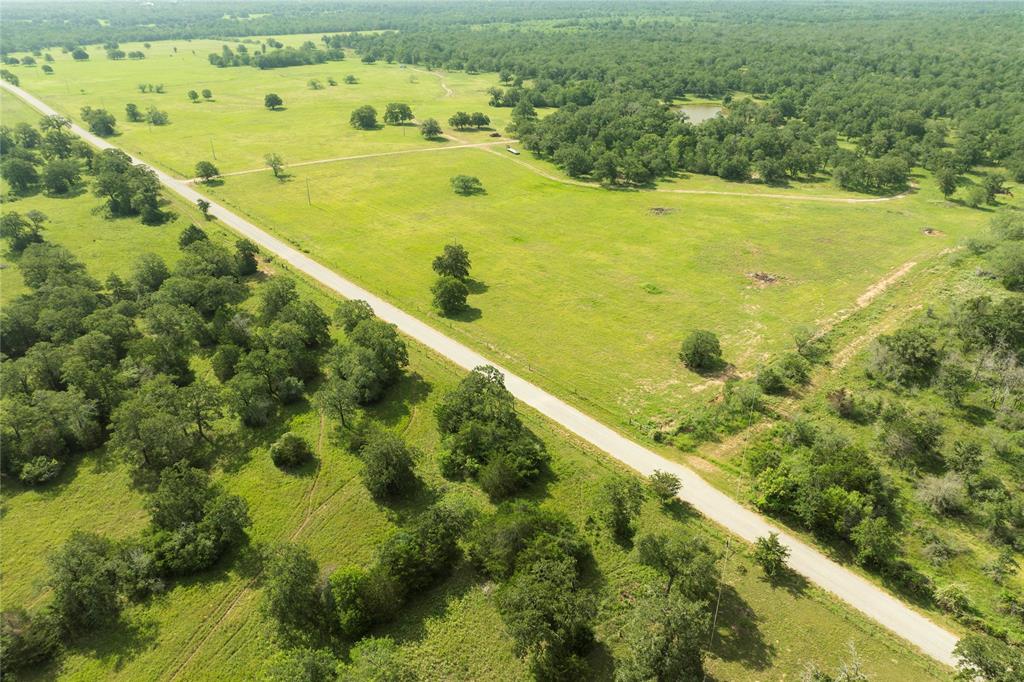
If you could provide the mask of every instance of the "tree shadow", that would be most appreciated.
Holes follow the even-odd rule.
[[[224,186],[225,180],[220,177],[216,177],[200,182],[203,186],[212,188]]]
[[[49,501],[56,500],[66,489],[77,476],[78,469],[85,464],[86,460],[92,458],[98,453],[105,453],[106,449],[101,447],[89,452],[74,454],[67,459],[56,476],[52,479],[43,483],[35,485],[24,483],[14,476],[3,472],[4,499],[12,499],[23,493],[31,491],[44,500]],[[94,471],[108,471],[114,468],[114,464],[109,464],[102,469],[94,467]]]
[[[731,585],[725,585],[722,591],[718,622],[720,624],[714,634],[714,640],[710,649],[711,653],[724,661],[737,662],[747,668],[757,670],[765,670],[770,667],[776,654],[776,647],[765,640],[758,624],[762,620]]]
[[[62,200],[78,198],[87,192],[87,188],[85,184],[80,182],[63,193],[57,193],[45,192],[44,195],[49,199]]]
[[[268,424],[261,427],[251,427],[240,425],[231,432],[219,435],[214,463],[225,473],[236,473],[251,461],[254,451],[259,448],[275,441],[289,430],[287,420],[279,417],[274,419]]]
[[[426,623],[427,619],[442,620],[453,603],[462,598],[474,589],[487,589],[487,586],[479,584],[479,578],[467,561],[461,561],[447,578],[437,586],[409,596],[408,600],[403,605],[396,620],[376,627],[370,634],[374,636],[390,636],[399,644],[420,642],[427,636]]]
[[[723,360],[719,359],[714,364],[703,367],[691,367],[687,364],[687,369],[706,379],[715,379],[723,381],[740,378],[735,366]]]
[[[469,278],[464,281],[468,290],[471,295],[480,295],[485,293],[489,290],[489,286],[484,282],[471,278]]]
[[[788,568],[784,568],[773,575],[763,575],[761,580],[767,583],[774,589],[784,589],[791,595],[795,597],[804,597],[810,584],[802,575]]]
[[[610,681],[615,679],[615,671],[616,667],[615,660],[611,650],[605,642],[601,641],[596,641],[586,656],[588,672],[587,680],[598,681]]]
[[[994,414],[992,410],[983,406],[962,404],[959,408],[958,411],[963,419],[973,426],[980,427],[988,423],[994,418]]]
[[[403,419],[411,415],[412,407],[426,400],[433,388],[418,372],[406,372],[400,380],[388,390],[387,394],[378,402],[364,408],[364,413],[377,421],[391,427],[398,425]]]
[[[128,663],[148,649],[153,648],[156,644],[160,630],[158,621],[152,617],[127,619],[123,617],[111,626],[95,630],[78,639],[70,648],[85,653],[91,658],[97,659],[114,670],[119,671]]]
[[[440,499],[441,495],[438,490],[429,486],[420,478],[416,477],[407,490],[388,498],[382,499],[374,499],[375,503],[382,508],[389,520],[399,526],[406,525],[413,522]]]
[[[674,520],[678,522],[685,522],[702,518],[701,513],[689,503],[676,498],[666,503],[661,504],[661,509],[669,515]]]
[[[472,322],[478,320],[482,317],[482,310],[478,308],[466,305],[459,311],[447,317],[449,319],[461,322]]]
[[[290,477],[297,478],[309,478],[315,475],[321,459],[314,454],[309,460],[298,466],[288,467],[284,467],[275,465],[275,468],[283,474]]]

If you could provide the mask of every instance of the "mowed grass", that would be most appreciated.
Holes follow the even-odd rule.
[[[721,337],[726,359],[744,374],[753,372],[766,356],[791,346],[790,332],[800,324],[820,325],[855,303],[875,283],[907,262],[921,262],[983,230],[989,214],[944,203],[928,177],[918,178],[922,189],[904,198],[878,203],[840,204],[810,201],[638,191],[611,191],[563,184],[534,173],[496,152],[473,149],[294,168],[284,183],[265,173],[235,177],[205,191],[341,272],[560,395],[573,400],[601,418],[620,424],[664,418],[711,395],[696,391],[707,379],[686,370],[676,358],[680,341],[691,329],[711,329]],[[465,245],[473,257],[471,310],[453,321],[439,318],[431,310],[432,257],[451,241]],[[470,197],[456,196],[448,186],[449,177],[462,173],[480,177],[487,194]],[[779,279],[764,287],[750,277],[761,271]]]
[[[485,111],[492,117],[492,127],[505,127],[511,109],[488,109],[486,88],[498,84],[496,75],[442,74],[400,65],[364,64],[350,53],[345,61],[265,71],[248,66],[217,69],[207,61],[211,52],[219,53],[224,43],[237,49],[237,42],[198,40],[153,43],[148,50],[140,43],[123,43],[120,49],[146,51],[147,59],[108,61],[101,47],[89,46],[90,61],[78,62],[52,49],[54,74],[47,76],[37,67],[12,67],[22,86],[64,114],[79,121],[81,107],[105,108],[117,117],[119,134],[110,141],[181,177],[193,177],[196,161],[211,160],[225,173],[263,167],[265,153],[278,153],[289,163],[344,156],[451,145],[453,141],[425,141],[413,125],[382,127],[367,134],[349,126],[350,113],[366,103],[376,108],[380,124],[387,102],[408,102],[418,120],[433,116],[448,130],[447,119],[457,111]],[[125,104],[135,103],[144,114],[151,105],[169,114],[170,123],[164,127],[126,121]],[[277,112],[264,108],[264,94],[277,93],[285,102]],[[214,99],[193,104],[187,95],[189,89],[199,91],[210,88]],[[280,36],[285,45],[297,46],[306,40],[320,41],[318,36]],[[139,92],[138,84],[164,84],[163,94]],[[478,142],[488,140],[486,131],[471,131],[464,136]],[[306,85],[312,78],[320,81],[324,89],[314,91]],[[343,83],[349,73],[359,80],[355,85]],[[332,76],[339,84],[328,87],[327,78]]]
[[[309,546],[325,571],[350,563],[367,565],[380,541],[397,526],[408,522],[432,499],[426,492],[391,508],[374,504],[358,478],[359,462],[309,406],[300,403],[263,430],[240,430],[229,417],[217,423],[221,439],[213,469],[219,483],[247,500],[253,522],[249,544],[209,572],[174,583],[166,593],[127,610],[123,625],[76,641],[59,666],[38,672],[37,679],[243,680],[256,678],[277,647],[258,608],[260,587],[254,554],[260,546],[289,539]],[[770,587],[736,544],[723,566],[726,586],[709,666],[715,680],[793,679],[810,660],[834,667],[854,643],[868,671],[880,679],[945,679],[947,672],[910,651],[897,639],[815,589],[795,582],[785,587]],[[32,491],[6,481],[2,495],[4,551],[0,555],[5,607],[45,604],[45,559],[74,529],[95,530],[119,539],[141,531],[147,522],[141,493],[132,487],[125,465],[103,450],[83,456],[52,486]],[[394,636],[425,679],[468,680],[529,680],[528,668],[515,655],[494,603],[493,590],[463,565],[445,583],[412,600],[397,622],[375,634]],[[109,270],[124,273],[142,248],[172,258],[181,226],[198,218],[190,207],[171,202],[177,221],[153,228],[132,220],[109,222],[92,212],[101,200],[84,194],[73,200],[23,199],[53,217],[47,238],[72,249],[97,277]],[[371,415],[425,451],[417,470],[429,489],[468,496],[484,509],[490,506],[474,484],[443,481],[434,456],[439,448],[432,406],[462,375],[437,356],[412,344],[408,375]],[[552,474],[529,495],[565,513],[581,528],[592,511],[599,484],[608,475],[622,472],[610,460],[578,443],[532,411],[524,410],[523,417],[553,453]],[[619,635],[631,596],[658,579],[602,533],[590,536],[599,568],[601,604],[597,628],[599,643],[592,657],[596,679],[611,679],[614,657],[623,653]],[[729,551],[725,535],[682,506],[667,512],[648,501],[639,524],[642,530],[674,529],[703,537],[722,552]],[[282,472],[270,463],[267,446],[286,430],[296,431],[316,446],[317,464],[293,473]],[[335,299],[300,279],[300,290],[329,310]],[[214,240],[229,242],[234,237],[214,222],[202,224]],[[0,270],[5,300],[10,300],[12,268]],[[119,238],[86,238],[114,225],[120,229]],[[264,269],[283,275],[283,266],[271,260]],[[202,357],[195,359],[197,372],[208,370]]]

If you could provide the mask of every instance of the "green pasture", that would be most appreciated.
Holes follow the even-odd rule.
[[[412,155],[294,168],[283,182],[266,173],[234,177],[205,191],[339,271],[501,362],[606,420],[621,423],[667,416],[712,394],[696,392],[708,379],[685,370],[676,357],[679,342],[690,329],[707,328],[720,334],[727,359],[742,373],[752,372],[767,355],[789,347],[791,330],[802,324],[819,325],[855,303],[876,282],[908,261],[922,262],[982,230],[988,214],[946,203],[927,177],[919,177],[920,191],[888,202],[848,204],[766,198],[606,190],[562,184],[529,171],[501,153],[472,149],[425,155]],[[430,310],[431,258],[453,240],[467,246],[473,259],[472,309],[454,321],[436,317]],[[470,197],[455,196],[448,186],[449,177],[462,173],[480,177],[487,194]],[[753,273],[768,273],[778,280],[768,286],[753,280]]]
[[[886,201],[847,203],[819,201],[824,198],[866,199],[840,190],[823,177],[781,188],[689,174],[660,184],[657,191],[609,190],[574,185],[549,163],[508,153],[500,145],[486,149],[456,149],[375,157],[288,168],[284,181],[275,180],[269,170],[226,178],[203,190],[334,268],[606,420],[620,425],[672,419],[682,409],[712,397],[715,384],[684,369],[675,356],[681,337],[694,328],[710,328],[721,336],[727,357],[740,374],[752,373],[764,358],[787,347],[795,326],[826,324],[883,277],[909,261],[922,262],[978,232],[988,215],[942,199],[927,173],[916,174],[910,196]],[[183,176],[191,175],[194,161],[216,154],[222,172],[261,168],[265,152],[276,151],[291,163],[356,155],[437,149],[453,142],[425,142],[411,126],[357,132],[346,123],[351,108],[364,103],[409,102],[418,116],[445,119],[456,110],[485,110],[502,129],[510,111],[486,107],[486,88],[497,82],[494,74],[429,73],[394,64],[364,65],[352,54],[342,63],[262,71],[249,67],[217,69],[205,57],[221,45],[216,41],[154,43],[144,61],[109,61],[94,46],[90,62],[76,63],[55,51],[55,75],[47,77],[34,67],[15,67],[24,86],[75,118],[81,105],[105,106],[121,116],[125,101],[168,110],[171,125],[124,124],[115,143]],[[472,309],[455,321],[435,317],[430,308],[431,259],[452,240],[468,246],[474,261]],[[487,193],[472,197],[454,196],[447,183],[456,173],[479,176]],[[283,112],[263,109],[262,93],[273,90],[286,99]],[[186,91],[212,88],[215,102],[189,103]],[[334,75],[340,85],[312,91],[306,80]],[[165,83],[166,94],[138,94],[139,83]],[[457,134],[466,141],[490,140],[486,131]],[[772,285],[754,281],[759,272],[777,279]],[[354,87],[342,83],[347,72],[360,79]],[[289,37],[284,42],[296,45],[307,37]]]
[[[485,111],[492,119],[492,127],[503,129],[512,110],[487,108],[487,88],[498,84],[496,75],[440,74],[417,68],[382,63],[366,65],[350,53],[344,61],[284,69],[260,70],[249,66],[218,68],[208,63],[208,55],[226,44],[235,49],[239,41],[194,40],[153,43],[148,50],[140,43],[121,44],[122,51],[142,50],[147,54],[146,60],[107,60],[101,47],[89,46],[90,61],[77,62],[57,49],[52,50],[54,74],[47,76],[38,67],[12,66],[22,86],[68,116],[78,120],[81,107],[105,108],[116,116],[120,133],[110,141],[181,177],[192,177],[196,161],[213,160],[224,173],[264,166],[263,156],[273,151],[292,163],[317,159],[451,145],[453,141],[424,141],[415,126],[386,126],[367,132],[354,130],[349,124],[350,111],[367,103],[375,107],[380,123],[387,102],[408,102],[418,120],[435,117],[448,132],[447,119],[457,111]],[[143,113],[152,105],[169,114],[170,123],[164,127],[126,121],[125,104],[134,102]],[[285,105],[275,112],[264,108],[263,95],[273,92],[281,96]],[[193,104],[187,95],[189,89],[199,91],[210,88],[214,99]],[[320,42],[318,36],[281,36],[284,44],[297,46],[308,39]],[[488,131],[473,131],[458,135],[474,141],[487,141]],[[163,94],[139,91],[138,84],[164,84]],[[312,78],[320,81],[324,89],[312,90],[307,84]],[[353,86],[343,82],[349,73],[359,80]],[[328,87],[328,77],[333,77],[339,84]]]
[[[123,626],[82,639],[69,650],[58,668],[40,671],[36,679],[252,680],[277,648],[259,611],[259,583],[251,557],[260,546],[288,538],[307,545],[325,570],[349,563],[368,563],[382,537],[417,514],[429,500],[427,493],[388,508],[373,502],[357,477],[359,463],[307,404],[299,404],[262,430],[241,429],[227,417],[217,424],[220,444],[213,467],[217,478],[229,491],[246,497],[253,521],[249,544],[212,571],[175,583],[166,593],[128,610]],[[868,671],[881,679],[947,679],[947,673],[906,648],[901,642],[817,590],[798,582],[771,588],[738,545],[722,566],[726,582],[710,667],[715,680],[794,679],[809,661],[836,666],[853,642]],[[147,523],[140,492],[133,488],[125,466],[102,450],[81,457],[52,486],[30,491],[6,480],[0,500],[3,510],[0,561],[4,607],[45,605],[45,557],[75,529],[94,530],[116,537],[131,535]],[[412,601],[397,623],[377,633],[393,636],[426,679],[528,680],[527,666],[516,658],[493,601],[492,588],[462,566],[445,583]],[[72,199],[26,198],[4,208],[44,210],[52,219],[46,237],[73,250],[96,276],[127,271],[132,259],[145,250],[173,258],[180,228],[200,219],[189,206],[169,202],[178,219],[156,228],[132,220],[106,221],[99,212],[100,199],[84,194]],[[439,447],[433,415],[434,402],[457,381],[460,373],[433,354],[413,344],[407,376],[371,414],[425,451],[416,468],[429,488],[473,497],[483,508],[489,505],[474,484],[443,481],[433,458]],[[569,515],[581,528],[591,512],[599,483],[618,468],[601,454],[588,450],[531,411],[523,416],[553,453],[552,474],[528,495]],[[601,534],[591,536],[601,579],[597,646],[592,659],[597,679],[608,679],[621,644],[619,633],[631,595],[657,579],[628,552]],[[702,536],[723,552],[729,552],[725,535],[683,507],[664,510],[648,501],[640,523],[641,529],[672,528]],[[289,475],[272,466],[267,450],[270,443],[289,428],[316,444],[318,464]],[[14,268],[0,269],[5,301],[19,290]],[[334,299],[302,281],[301,290],[329,310]],[[202,224],[214,240],[233,241],[232,235],[212,221]],[[283,265],[270,260],[263,269],[283,275]],[[205,358],[197,357],[196,371],[206,371]]]

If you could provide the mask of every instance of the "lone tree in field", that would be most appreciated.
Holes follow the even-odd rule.
[[[194,103],[198,102],[199,98],[199,93],[195,90],[189,90],[188,95],[189,99]]]
[[[713,332],[705,330],[694,330],[682,343],[679,356],[686,366],[693,370],[709,370],[718,367],[722,361],[720,344],[718,338]]]
[[[212,99],[213,95],[211,90],[209,89],[203,89],[202,92],[202,97],[207,100],[208,100]]]
[[[140,122],[144,120],[144,116],[139,110],[137,105],[133,103],[127,103],[125,113],[129,122]]]
[[[421,123],[420,132],[423,137],[427,139],[434,139],[442,135],[443,131],[438,121],[433,118],[428,118]]]
[[[271,168],[276,179],[281,177],[281,173],[284,167],[284,160],[278,153],[269,153],[264,156],[265,163]]]
[[[483,193],[484,189],[480,180],[474,176],[460,175],[456,175],[450,179],[450,183],[454,192],[462,196],[470,196]]]
[[[413,113],[409,105],[405,103],[388,103],[383,118],[386,124],[393,125],[398,125],[412,120],[414,117]]]
[[[468,295],[468,288],[464,282],[452,276],[443,275],[437,279],[431,290],[433,294],[433,305],[443,316],[451,316],[465,308]]]
[[[371,130],[377,127],[376,109],[369,105],[364,105],[354,110],[350,117],[350,123],[353,128],[364,130]]]
[[[790,553],[789,548],[782,544],[777,533],[772,532],[767,536],[758,538],[755,543],[752,557],[758,564],[769,578],[774,578],[778,576],[787,568],[786,561]]]
[[[464,247],[458,244],[449,244],[444,247],[443,252],[434,259],[432,265],[433,270],[440,276],[449,276],[464,281],[468,278],[471,265],[469,253]]]
[[[264,102],[264,106],[272,111],[283,105],[283,99],[278,95],[274,93],[265,94]]]
[[[209,211],[211,206],[210,202],[203,199],[197,199],[197,206],[204,218],[208,220],[210,217]]]
[[[197,177],[202,178],[203,182],[208,182],[219,175],[219,170],[212,162],[204,160],[197,163],[195,167],[195,172]]]

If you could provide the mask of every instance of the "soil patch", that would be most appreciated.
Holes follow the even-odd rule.
[[[923,233],[928,236],[938,237],[946,235],[945,233],[939,230],[929,227],[923,229]]]
[[[648,213],[653,216],[661,216],[668,215],[675,212],[676,209],[672,208],[662,207],[653,207],[649,209]]]
[[[764,287],[777,283],[784,278],[779,275],[775,275],[770,273],[757,271],[759,272],[755,272],[747,273],[747,277],[754,281],[757,286]]]

